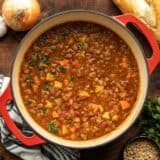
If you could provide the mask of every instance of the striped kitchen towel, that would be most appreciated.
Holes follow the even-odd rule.
[[[5,148],[10,152],[16,155],[22,159],[27,160],[78,160],[80,156],[80,154],[78,150],[76,150],[64,147],[51,143],[46,144],[34,147],[28,147],[24,145],[13,136],[8,129],[2,117],[0,117],[0,127],[1,141]],[[19,113],[19,112],[13,102],[12,101],[9,105],[8,103],[7,109],[11,117],[17,125],[22,131],[25,135],[29,135],[33,133],[31,129],[28,126],[22,119]],[[7,77],[2,76],[4,75],[0,75],[0,95],[4,93],[3,92],[8,84],[10,79]]]

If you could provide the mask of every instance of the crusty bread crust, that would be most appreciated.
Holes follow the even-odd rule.
[[[131,13],[139,18],[153,31],[155,36],[159,42],[160,44],[160,0],[113,0],[113,1],[117,6],[123,13]]]

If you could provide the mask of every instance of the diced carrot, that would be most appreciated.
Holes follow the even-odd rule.
[[[73,44],[71,48],[74,50],[77,50],[78,48],[76,44]]]
[[[121,99],[122,98],[126,97],[127,93],[125,92],[121,92],[120,95]]]
[[[87,139],[87,135],[83,134],[80,135],[83,140],[86,140]]]
[[[58,108],[59,107],[60,107],[62,103],[62,99],[61,98],[57,98],[54,100]]]
[[[71,117],[75,117],[75,111],[72,109],[70,109],[70,113]]]
[[[125,57],[122,58],[122,63],[119,65],[123,68],[128,68],[128,59]]]
[[[129,72],[126,77],[128,79],[132,78],[131,77],[131,73]]]
[[[40,83],[40,81],[37,75],[33,77],[33,80],[35,84],[39,85]]]
[[[122,110],[126,110],[130,108],[131,106],[131,105],[128,101],[124,100],[120,101],[120,103]]]
[[[79,123],[80,122],[80,118],[78,117],[76,117],[72,120],[75,122]]]
[[[71,141],[72,140],[75,140],[76,138],[76,134],[74,133],[73,132],[70,136]]]
[[[27,74],[31,71],[29,69],[25,69],[22,71],[26,74]]]
[[[54,37],[54,39],[52,39],[52,43],[55,44],[57,42],[57,38]]]
[[[32,93],[31,89],[25,89],[24,92],[25,94],[29,95],[33,94]]]
[[[25,95],[24,98],[24,99],[28,99],[29,97],[29,95]]]
[[[32,85],[32,89],[34,93],[38,93],[38,85],[34,84]]]
[[[44,78],[46,77],[42,76],[41,75],[40,80],[44,81],[46,79]]]
[[[124,62],[123,62],[119,65],[123,68],[128,68],[128,63]]]
[[[77,56],[83,58],[85,58],[85,51],[82,50],[81,52],[76,55]]]
[[[116,56],[115,61],[118,62],[119,60],[118,56],[117,58]]]
[[[118,121],[119,117],[118,115],[114,115],[112,118],[112,121]]]
[[[69,45],[73,43],[74,41],[72,37],[71,36],[68,40],[68,43]]]
[[[72,95],[72,92],[68,92],[63,95],[63,98],[65,101],[69,100]]]
[[[67,66],[69,64],[69,60],[67,59],[62,59],[64,60],[60,61],[60,65],[63,66]]]
[[[72,63],[74,67],[79,68],[80,66],[80,64],[78,60],[74,60]]]
[[[87,38],[87,35],[82,35],[79,39],[80,41],[85,42]]]
[[[123,56],[122,61],[128,63],[128,60],[125,56],[124,58]]]
[[[70,131],[74,133],[76,130],[76,128],[74,127],[70,127]]]
[[[131,77],[133,78],[136,77],[137,73],[132,73]]]
[[[67,86],[69,83],[70,82],[66,79],[63,81],[65,86]]]

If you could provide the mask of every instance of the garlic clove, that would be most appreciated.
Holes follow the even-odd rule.
[[[4,19],[1,15],[0,17],[0,38],[4,36],[7,32],[7,27],[4,21]]]

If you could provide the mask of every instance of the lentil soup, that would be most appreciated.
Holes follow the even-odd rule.
[[[66,139],[75,140],[84,140],[93,139],[104,135],[112,131],[121,124],[128,115],[133,107],[137,97],[139,86],[139,73],[137,64],[135,58],[126,43],[110,30],[96,24],[84,22],[70,22],[53,28],[39,37],[28,50],[24,58],[21,68],[20,76],[19,80],[22,98],[23,98],[24,104],[32,117],[38,124],[51,133]]]

